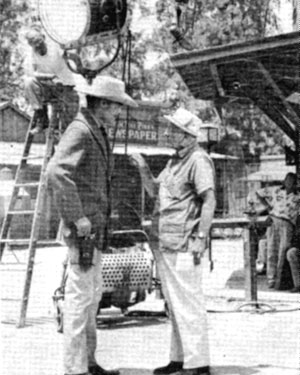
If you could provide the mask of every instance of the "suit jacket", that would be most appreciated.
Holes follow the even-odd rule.
[[[68,127],[64,133],[47,168],[48,185],[52,192],[56,206],[64,223],[64,228],[63,232],[66,238],[72,239],[71,228],[77,220],[85,216],[92,222],[92,231],[97,233],[99,237],[99,244],[100,250],[103,246],[103,242],[107,237],[108,222],[110,214],[110,183],[112,164],[112,157],[108,140],[104,127],[98,125],[94,118],[87,109],[82,109],[74,120]]]

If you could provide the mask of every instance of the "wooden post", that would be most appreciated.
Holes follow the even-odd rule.
[[[251,226],[244,228],[243,234],[244,244],[244,260],[245,282],[245,301],[257,302],[257,283],[255,271],[255,256],[252,235],[253,237],[253,230]]]

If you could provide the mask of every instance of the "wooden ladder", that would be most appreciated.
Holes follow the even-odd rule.
[[[51,108],[52,112],[50,118],[50,122],[49,127],[46,132],[46,139],[44,151],[41,155],[30,155],[30,152],[34,137],[30,132],[35,126],[38,119],[35,112],[29,125],[25,141],[22,157],[16,171],[15,179],[11,197],[8,206],[1,230],[0,237],[0,260],[2,259],[3,253],[6,247],[11,246],[25,246],[28,250],[26,272],[21,302],[20,314],[16,324],[18,328],[24,327],[25,323],[35,259],[36,251],[42,219],[44,205],[47,193],[46,169],[49,161],[54,151],[54,145],[59,122],[59,113],[58,108],[59,104],[56,102],[51,102]],[[20,239],[14,239],[10,238],[10,230],[12,226],[14,217],[19,215],[32,218],[30,234],[30,238]],[[24,169],[29,165],[28,161],[38,159],[42,160],[41,170],[38,181],[30,182],[24,181]],[[37,191],[36,198],[33,209],[23,210],[17,208],[18,197],[20,193],[20,189],[24,189],[32,193]]]

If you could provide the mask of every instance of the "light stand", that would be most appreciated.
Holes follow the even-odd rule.
[[[90,84],[96,76],[115,61],[120,51],[122,34],[126,22],[127,10],[127,0],[39,0],[39,15],[43,26],[50,37],[59,44],[64,51],[64,58],[70,70],[75,73],[82,75]],[[111,56],[107,56],[102,60],[99,55],[93,57],[94,61],[89,61],[89,57],[84,58],[84,53],[89,46],[98,45],[105,41],[112,41],[116,44],[114,52]],[[102,50],[98,47],[98,53],[101,54]],[[84,59],[88,62],[86,67]]]

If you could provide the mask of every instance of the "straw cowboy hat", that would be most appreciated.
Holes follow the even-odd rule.
[[[165,115],[164,117],[168,120],[173,124],[178,127],[185,132],[197,138],[198,143],[207,143],[208,141],[207,136],[207,132],[201,129],[204,125],[201,119],[192,113],[182,108],[178,108],[172,115]]]
[[[90,96],[106,99],[115,102],[131,107],[138,107],[137,103],[125,92],[125,86],[124,82],[118,79],[108,76],[98,76],[94,79],[92,84],[89,84],[85,81],[80,83],[77,87],[77,91]]]

